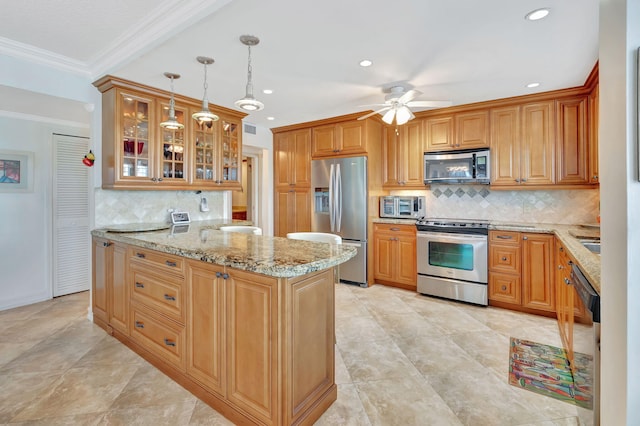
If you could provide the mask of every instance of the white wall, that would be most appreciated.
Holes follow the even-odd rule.
[[[273,203],[273,195],[274,191],[273,182],[273,136],[270,129],[253,125],[250,120],[251,116],[247,116],[244,120],[244,122],[256,127],[256,135],[245,133],[243,127],[243,149],[246,155],[255,155],[259,156],[261,160],[253,170],[258,172],[258,186],[253,189],[261,194],[261,204],[258,208],[257,220],[253,220],[262,228],[264,235],[273,235],[274,230]]]
[[[601,425],[635,425],[640,423],[640,366],[638,362],[640,351],[640,215],[640,184],[638,180],[638,149],[637,128],[638,120],[637,97],[638,90],[636,49],[640,46],[640,0],[600,0],[600,87],[599,148],[601,188],[602,246],[602,364]]]
[[[0,111],[0,150],[29,151],[34,153],[33,176],[33,192],[23,193],[0,193],[0,244],[2,255],[0,259],[0,310],[46,300],[52,297],[51,270],[51,209],[52,138],[53,133],[83,136],[89,136],[89,128],[71,128],[53,123],[19,119],[8,117],[6,111]]]

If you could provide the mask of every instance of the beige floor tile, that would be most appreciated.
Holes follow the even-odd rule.
[[[372,425],[411,425],[450,426],[462,424],[447,404],[425,381],[421,375],[408,376],[397,379],[365,382],[356,384],[359,393],[365,410],[370,420]]]
[[[427,336],[440,336],[446,334],[444,330],[439,326],[432,323],[419,314],[414,312],[409,312],[402,314],[390,314],[382,315],[373,313],[373,315],[376,321],[387,333],[392,339],[408,339]]]
[[[351,341],[371,341],[388,339],[388,335],[372,317],[366,317],[336,318],[336,339],[339,344],[345,343]]]
[[[85,367],[97,365],[101,365],[106,366],[116,364],[136,364],[141,366],[148,364],[144,359],[116,339],[110,337],[106,337],[98,342],[85,354],[78,361],[74,366],[77,367]]]
[[[33,402],[37,401],[41,394],[46,394],[51,388],[60,378],[62,373],[58,371],[46,373],[8,373],[0,374],[0,424],[7,423],[26,407]]]
[[[420,373],[427,375],[437,373],[455,371],[462,369],[479,369],[484,368],[475,359],[462,349],[452,340],[450,336],[421,336],[411,339],[401,339],[395,340],[398,346]]]
[[[91,413],[89,414],[85,414],[51,418],[14,423],[11,423],[11,426],[97,426],[101,423],[105,413]]]
[[[335,353],[335,383],[339,385],[342,384],[348,384],[352,383],[351,377],[347,369],[341,354],[337,347]]]
[[[70,369],[57,380],[45,393],[40,395],[37,399],[14,417],[13,421],[25,421],[103,412],[107,410],[122,391],[129,380],[140,367],[136,365],[119,364],[119,365],[83,367]]]
[[[365,344],[361,341],[351,341],[338,345],[340,351],[353,382],[359,382],[403,377],[417,374],[418,372],[408,359],[391,339],[371,341]]]
[[[510,339],[499,333],[494,331],[480,331],[476,332],[452,334],[449,338],[465,351],[474,359],[483,366],[492,370],[499,374],[507,376],[509,369],[509,349]]]
[[[37,344],[37,341],[30,341],[28,342],[20,342],[16,343],[8,342],[0,342],[0,368],[6,364],[12,361],[18,357],[26,353],[32,347]]]
[[[338,386],[338,398],[320,418],[315,423],[316,426],[333,426],[337,425],[354,426],[367,426],[371,424],[359,396],[355,385],[351,384],[342,384]]]
[[[117,426],[156,426],[165,425],[178,426],[189,425],[196,402],[195,398],[188,400],[178,401],[168,404],[148,406],[133,406],[125,408],[111,409],[106,413],[100,423],[100,425]]]
[[[232,426],[233,423],[217,412],[207,404],[199,400],[197,400],[190,420],[189,425],[208,426]]]

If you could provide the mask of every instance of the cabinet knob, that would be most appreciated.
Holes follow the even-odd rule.
[[[598,180],[598,175],[594,175],[593,178],[593,180]]]
[[[502,285],[501,288],[502,291],[506,291],[507,290],[507,286],[506,285]]]
[[[523,178],[522,180],[521,178],[521,182],[527,182],[527,179]]]
[[[519,183],[521,181],[519,180],[521,179],[517,178],[516,177],[515,182]]]
[[[113,243],[108,242],[104,242],[102,243],[103,247],[108,247]]]
[[[136,321],[135,323],[135,327],[138,328],[144,328],[144,323],[140,322],[141,321]]]
[[[505,257],[504,255],[501,259],[502,261],[506,261],[507,259],[506,255]]]
[[[159,182],[163,181],[163,178],[157,178],[157,182]]]
[[[561,270],[563,269],[563,266],[562,265],[558,265],[558,269]]]
[[[559,247],[559,251],[562,252],[564,252],[564,248],[563,247]]]
[[[222,274],[221,272],[216,272],[216,274],[215,274],[217,278],[219,278],[223,275]]]
[[[224,278],[225,280],[229,278],[229,274],[227,273],[223,273],[222,276],[223,280]]]
[[[528,237],[527,236],[523,236],[523,240],[528,240]]]

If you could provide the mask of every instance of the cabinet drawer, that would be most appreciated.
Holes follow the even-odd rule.
[[[166,271],[183,275],[185,270],[184,259],[164,253],[137,247],[130,247],[130,258],[157,269],[157,271]]]
[[[491,245],[489,251],[489,268],[494,271],[499,272],[515,274],[520,274],[521,270],[521,255],[519,247],[515,246]]]
[[[520,244],[521,236],[520,232],[512,231],[489,231],[489,243],[496,243],[505,245],[506,244],[511,244],[516,245]]]
[[[488,289],[489,293],[488,298],[491,300],[520,305],[521,303],[521,281],[519,275],[515,275],[499,273],[489,273],[489,287]]]
[[[184,371],[185,355],[184,357],[185,339],[184,326],[181,326],[169,320],[164,319],[141,306],[134,303],[132,304],[131,327],[131,337],[137,342],[151,352]]]
[[[184,322],[183,299],[183,286],[181,280],[166,275],[161,276],[151,273],[134,263],[131,266],[131,277],[132,299],[142,303],[153,309],[178,321]]]
[[[394,224],[378,223],[374,223],[374,232],[389,232],[395,234],[416,235],[416,225],[402,225]]]

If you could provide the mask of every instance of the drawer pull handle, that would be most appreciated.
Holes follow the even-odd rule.
[[[502,261],[506,261],[507,259],[506,255],[505,257],[504,255],[501,259]]]
[[[166,262],[165,260],[165,263],[166,265],[171,267],[175,267],[177,266],[176,262],[167,260]]]
[[[144,328],[144,324],[145,323],[138,321],[135,322],[135,327],[138,328]]]
[[[164,338],[164,343],[166,346],[175,347],[176,345],[176,343],[166,338]]]
[[[506,285],[502,285],[504,286],[501,286],[501,290],[504,291],[508,290],[507,289]]]
[[[389,229],[392,231],[400,231],[400,228],[396,227],[393,227]]]
[[[113,243],[108,242],[104,242],[102,243],[103,247],[108,247]]]
[[[509,235],[498,235],[497,238],[500,239],[512,239],[513,237]]]
[[[145,258],[145,254],[141,253],[136,253],[136,256],[139,258],[145,259],[143,258]]]
[[[169,301],[174,301],[177,299],[173,296],[171,296],[167,294],[164,294],[164,298]]]
[[[141,282],[136,282],[135,284],[136,288],[144,288],[144,284],[140,283]]]

